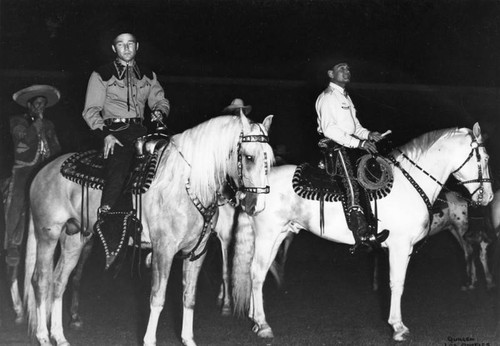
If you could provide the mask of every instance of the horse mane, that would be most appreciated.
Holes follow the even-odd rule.
[[[423,155],[435,144],[441,140],[451,137],[460,132],[463,132],[464,129],[460,129],[456,127],[452,128],[436,130],[423,134],[400,147],[400,150],[406,155],[414,160],[417,160]],[[398,156],[399,152],[396,152],[394,156]]]
[[[158,188],[163,190],[163,188],[172,189],[173,185],[177,190],[180,183],[183,189],[185,182],[189,179],[192,192],[199,198],[203,205],[207,206],[214,202],[215,191],[225,182],[227,176],[236,173],[237,169],[235,160],[230,160],[230,156],[236,151],[243,125],[241,119],[237,116],[220,116],[208,120],[173,137],[169,149],[170,155],[164,155],[157,174],[163,178],[158,179]],[[173,181],[175,176],[181,181]],[[168,180],[167,175],[173,178]]]

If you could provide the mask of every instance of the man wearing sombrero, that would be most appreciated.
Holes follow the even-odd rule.
[[[45,109],[55,105],[60,99],[60,92],[54,87],[47,85],[32,85],[13,94],[13,100],[28,111],[24,114],[11,117],[10,122],[10,130],[14,144],[14,157],[15,161],[10,182],[8,186],[7,199],[5,208],[6,212],[6,230],[4,246],[7,251],[6,261],[9,266],[16,266],[19,261],[19,248],[24,236],[27,202],[27,194],[30,180],[35,172],[46,160],[59,154],[61,150],[53,122],[44,117]]]
[[[253,106],[249,105],[245,105],[243,100],[239,98],[234,98],[236,99],[232,100],[231,104],[223,109],[222,112],[223,115],[238,115],[242,114],[247,115],[251,112]]]

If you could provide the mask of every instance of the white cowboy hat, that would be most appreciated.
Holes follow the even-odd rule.
[[[35,97],[42,96],[47,99],[47,103],[46,107],[50,107],[56,104],[60,99],[60,93],[58,89],[49,85],[34,85],[20,90],[13,94],[13,100],[20,105],[27,108],[27,102]]]
[[[247,116],[251,111],[253,106],[249,105],[244,105],[244,103],[242,99],[237,98],[233,100],[229,106],[225,107],[222,111],[223,114],[234,114],[236,109],[237,110],[242,109],[243,113]]]

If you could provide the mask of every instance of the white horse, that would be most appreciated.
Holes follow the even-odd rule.
[[[392,190],[386,197],[377,201],[378,219],[378,229],[390,229],[390,235],[383,245],[389,249],[391,299],[388,322],[394,330],[393,339],[397,341],[406,340],[410,332],[403,322],[401,311],[401,301],[408,264],[415,244],[426,236],[429,230],[431,207],[449,176],[452,175],[468,189],[474,202],[486,206],[493,197],[491,182],[489,178],[488,155],[484,147],[479,125],[475,124],[473,130],[457,128],[430,132],[415,139],[391,153],[394,178]],[[251,240],[238,235],[233,266],[233,295],[236,311],[248,311],[248,315],[254,323],[253,331],[260,337],[267,338],[273,337],[273,332],[266,320],[263,303],[262,289],[265,277],[280,245],[289,232],[297,232],[303,228],[325,239],[346,244],[354,244],[353,234],[347,226],[342,206],[340,202],[324,203],[324,229],[322,233],[319,209],[320,202],[299,197],[293,189],[292,182],[296,166],[289,165],[273,168],[269,176],[271,189],[270,194],[266,196],[266,209],[251,218],[253,232],[247,235]],[[238,247],[241,238],[253,247]],[[249,262],[251,267],[245,267]]]
[[[440,201],[446,202],[446,206],[441,210],[433,214],[431,227],[428,235],[433,236],[445,230],[449,231],[457,241],[464,254],[466,277],[466,281],[461,287],[462,291],[475,290],[478,280],[474,256],[473,242],[464,237],[473,224],[475,228],[477,223],[482,223],[483,220],[472,219],[469,214],[469,207],[468,202],[454,191],[449,191],[443,194],[445,199]],[[379,276],[379,267],[380,253],[375,253],[374,260],[373,290],[378,290]],[[483,260],[484,255],[481,251],[481,262],[485,275],[486,282],[489,288],[492,283],[491,275],[489,272],[488,265]],[[484,242],[478,242],[482,248]],[[476,232],[482,233],[480,228]]]
[[[273,117],[269,115],[262,124],[252,123],[243,115],[216,117],[173,137],[158,162],[158,171],[148,191],[143,194],[141,213],[143,224],[143,236],[149,236],[152,246],[152,288],[150,300],[150,315],[143,345],[155,345],[157,324],[164,304],[167,284],[174,255],[180,252],[187,257],[183,265],[183,315],[181,337],[185,345],[194,346],[193,320],[197,279],[205,256],[204,250],[208,237],[206,233],[213,222],[211,211],[216,210],[219,192],[228,179],[240,192],[240,196],[247,212],[258,212],[265,207],[265,199],[261,196],[268,191],[268,169],[274,158],[267,134]],[[79,233],[68,235],[64,229],[95,225],[97,214],[90,212],[89,220],[81,219],[82,190],[81,186],[63,177],[60,172],[61,166],[70,155],[64,155],[43,168],[35,177],[30,190],[31,215],[26,254],[25,285],[24,295],[31,332],[35,333],[39,343],[44,346],[52,345],[51,339],[59,346],[69,344],[64,335],[62,321],[63,296],[69,276],[75,267],[89,238]],[[99,205],[101,190],[88,189],[88,209],[96,211]],[[61,248],[61,254],[54,269],[54,253],[58,242]]]

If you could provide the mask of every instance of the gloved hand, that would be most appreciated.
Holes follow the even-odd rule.
[[[163,118],[163,114],[160,110],[156,110],[152,112],[151,117],[151,121],[154,122],[161,122]]]
[[[368,135],[368,140],[373,142],[377,142],[384,138],[383,135],[378,132],[374,131],[375,132],[370,132]]]
[[[358,148],[363,149],[367,151],[371,154],[375,154],[378,152],[375,144],[374,143],[374,142],[367,140],[364,140],[360,141]]]

